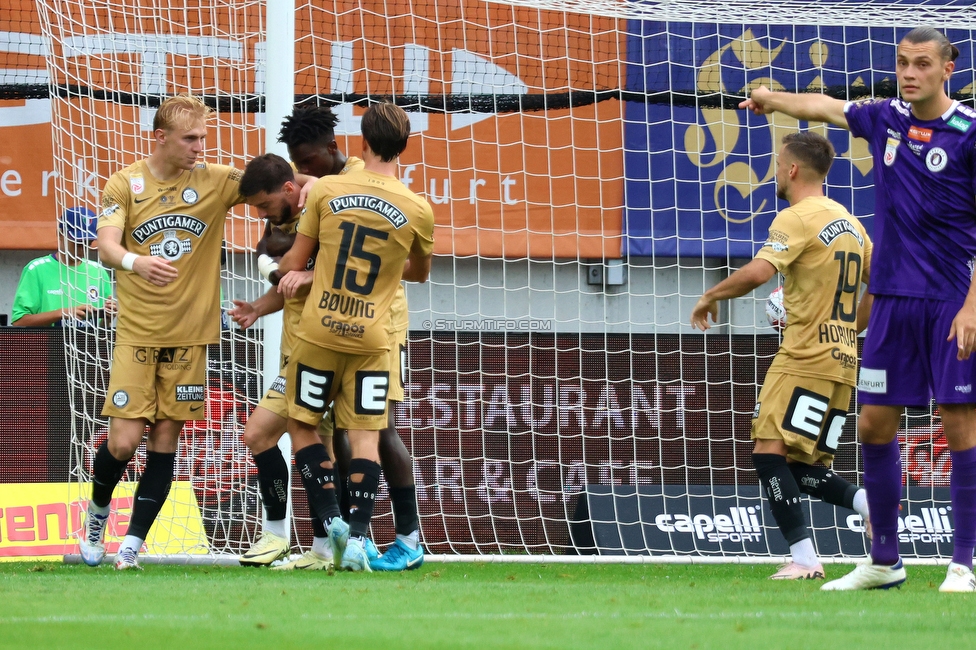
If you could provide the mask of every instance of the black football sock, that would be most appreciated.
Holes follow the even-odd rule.
[[[780,530],[791,546],[796,543],[809,537],[800,502],[801,492],[787,464],[785,457],[774,454],[754,454],[752,456],[754,466],[759,476],[762,488],[768,497],[770,508]]]
[[[149,531],[169,493],[173,477],[176,453],[147,452],[146,466],[135,493],[131,517],[127,534],[145,540],[148,536]]]
[[[351,537],[367,537],[369,524],[374,510],[376,493],[378,488],[380,472],[380,465],[374,461],[357,458],[353,458],[349,466],[350,477],[348,484],[348,490],[350,497],[349,533]],[[359,477],[358,481],[354,482],[351,477]]]
[[[312,510],[311,502],[309,502],[311,524],[313,532],[313,536],[316,538],[324,538],[328,537],[328,533],[324,525],[317,515]]]
[[[108,450],[107,440],[101,444],[96,452],[93,465],[92,498],[94,505],[100,508],[104,508],[110,505],[113,492],[125,472],[129,459],[123,460],[116,459]]]
[[[396,534],[407,536],[419,529],[419,519],[415,486],[411,485],[407,487],[389,488],[394,518],[395,530]]]
[[[829,468],[798,463],[788,463],[789,468],[798,486],[802,492],[833,505],[841,506],[853,510],[854,496],[860,488],[850,483]]]
[[[319,442],[302,449],[295,453],[296,466],[309,499],[310,509],[326,527],[333,518],[340,516],[336,495],[334,473],[328,454],[324,445]],[[329,465],[323,468],[323,464]]]
[[[280,450],[276,445],[266,450],[253,456],[257,469],[258,481],[266,516],[269,521],[283,520],[286,515],[288,500],[288,467]]]

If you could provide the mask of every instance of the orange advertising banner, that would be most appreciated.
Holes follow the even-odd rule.
[[[605,258],[620,257],[623,207],[623,132],[620,102],[613,100],[575,108],[489,112],[410,112],[414,136],[401,159],[401,180],[432,203],[436,219],[435,252],[447,256]],[[296,95],[352,94],[481,98],[555,95],[622,87],[625,37],[616,19],[516,7],[482,0],[390,0],[382,4],[343,0],[324,4],[311,2],[296,9]],[[179,34],[168,20],[165,34],[156,22],[119,20],[123,7],[72,2],[81,18],[51,45],[40,41],[32,54],[0,52],[0,68],[32,71],[46,80],[43,53],[50,46],[59,62],[54,81],[107,90],[155,95],[189,91],[240,96],[263,93],[263,58],[267,56],[254,3],[232,10],[213,9],[209,19]],[[66,203],[97,206],[101,183],[115,170],[149,153],[151,144],[144,110],[98,99],[56,100],[54,133],[59,147],[52,156],[51,102],[45,99],[0,103],[0,208],[1,248],[54,248],[55,194]],[[207,159],[239,165],[262,151],[264,115],[238,114],[218,123],[209,136],[210,146],[220,148]],[[39,38],[40,30],[31,1],[0,0],[0,4],[21,6],[19,23],[0,17],[0,50],[26,49],[9,44]],[[339,147],[353,156],[360,153],[359,119],[363,109],[347,104],[337,106]],[[234,219],[227,237],[232,248],[247,248],[255,237],[253,224]],[[16,123],[15,112],[36,101],[37,123]],[[66,0],[45,0],[54,6]]]
[[[436,218],[435,253],[500,257],[620,257],[623,202],[622,105],[614,100],[582,108],[508,113],[411,113],[412,129],[420,135],[401,157],[401,179],[431,202]],[[307,35],[296,42],[297,93],[333,92],[434,96],[559,94],[571,91],[621,88],[625,41],[616,19],[547,11],[474,0],[391,1],[364,11],[360,2],[345,0],[318,9],[310,4],[296,15],[296,32]],[[356,132],[356,110],[340,106],[340,129]]]

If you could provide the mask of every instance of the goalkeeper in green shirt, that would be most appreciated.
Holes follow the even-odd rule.
[[[105,268],[86,258],[92,241],[96,239],[96,215],[85,207],[74,207],[66,210],[59,224],[59,233],[64,241],[64,249],[31,261],[24,269],[16,291],[12,308],[12,325],[24,327],[56,325],[69,318],[90,322],[115,314],[116,304],[112,297],[112,284]]]

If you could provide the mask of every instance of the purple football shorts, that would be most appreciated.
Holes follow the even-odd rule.
[[[863,349],[858,384],[858,401],[863,404],[926,407],[934,397],[937,404],[976,403],[972,388],[976,382],[976,353],[966,361],[957,361],[957,341],[947,341],[951,324],[962,305],[958,303],[911,297],[875,296]]]

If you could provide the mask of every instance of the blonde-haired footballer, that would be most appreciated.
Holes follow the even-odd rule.
[[[364,113],[361,124],[364,170],[315,182],[300,220],[296,241],[279,265],[282,281],[287,288],[290,273],[300,271],[318,243],[313,284],[300,321],[297,341],[287,371],[288,431],[292,434],[296,465],[317,515],[327,526],[337,567],[354,571],[371,570],[364,546],[379,481],[379,431],[387,426],[387,401],[391,383],[389,355],[392,336],[392,306],[401,280],[425,282],[429,275],[433,246],[433,214],[429,203],[409,190],[396,178],[398,157],[406,147],[411,125],[405,111],[391,104],[374,104]],[[347,429],[352,453],[347,487],[350,505],[349,523],[342,521],[336,497],[334,469],[325,448],[316,436],[316,426],[333,400],[336,427]]]
[[[203,150],[211,110],[198,98],[183,94],[163,101],[153,122],[154,152],[113,175],[104,188],[98,227],[98,254],[102,263],[116,270],[118,311],[117,332],[107,397],[102,414],[111,418],[107,440],[97,450],[93,466],[92,496],[80,545],[83,562],[93,566],[101,562],[105,553],[103,538],[113,492],[149,425],[146,467],[137,487],[129,528],[116,556],[115,569],[139,569],[137,556],[170,489],[179,437],[185,421],[203,416],[208,345],[220,341],[220,258],[227,210],[244,201],[238,188],[242,174],[236,168],[197,161]]]
[[[155,115],[153,127],[154,149],[151,155],[114,174],[104,188],[98,228],[98,254],[102,263],[116,270],[119,309],[116,342],[103,415],[111,417],[107,441],[98,448],[94,462],[92,491],[81,548],[82,559],[89,565],[98,565],[105,554],[103,539],[112,494],[148,425],[147,462],[136,491],[128,533],[116,557],[116,569],[138,568],[137,555],[170,489],[179,435],[186,420],[197,419],[203,414],[206,377],[206,345],[219,341],[220,325],[219,283],[221,249],[226,212],[243,201],[238,190],[241,172],[231,167],[197,162],[204,146],[210,108],[193,96],[177,96],[164,101]]]
[[[786,135],[776,161],[777,197],[790,202],[771,222],[768,238],[753,260],[701,296],[691,314],[691,326],[707,331],[709,315],[718,318],[717,301],[744,295],[771,279],[778,272],[785,274],[784,301],[788,316],[782,344],[766,375],[756,407],[750,436],[755,442],[752,460],[778,526],[791,547],[792,561],[779,569],[771,579],[824,579],[824,571],[812,543],[800,503],[801,491],[829,503],[854,509],[868,522],[866,492],[829,470],[850,405],[857,364],[857,333],[864,329],[870,308],[869,298],[859,302],[862,284],[869,280],[872,244],[862,225],[844,207],[823,195],[823,184],[834,157],[834,149],[827,139],[810,131]]]

